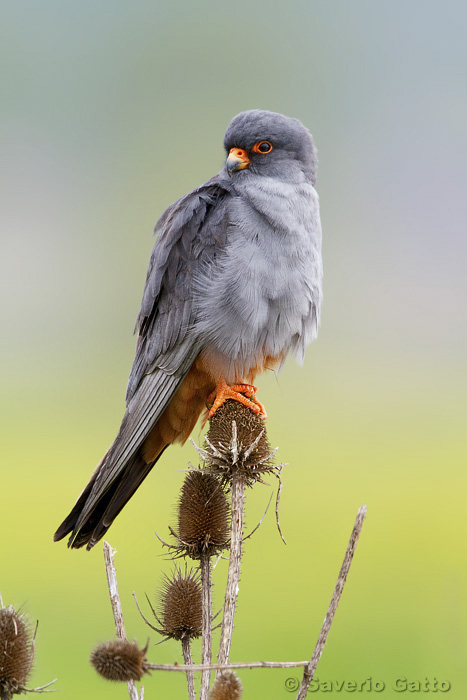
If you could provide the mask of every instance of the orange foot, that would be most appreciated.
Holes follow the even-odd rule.
[[[208,400],[214,400],[208,416],[210,420],[219,407],[220,408],[228,399],[234,399],[252,410],[256,415],[261,414],[264,421],[267,417],[267,413],[263,405],[256,399],[255,394],[257,390],[255,386],[247,384],[237,384],[230,387],[225,380],[220,380],[215,391],[210,396]]]

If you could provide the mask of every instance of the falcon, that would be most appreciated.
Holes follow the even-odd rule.
[[[217,175],[170,206],[155,225],[158,235],[151,255],[142,302],[137,321],[138,340],[126,396],[126,411],[118,434],[69,514],[53,536],[56,541],[70,534],[68,547],[90,549],[99,541],[168,446],[187,439],[206,406],[210,406],[209,417],[228,399],[236,399],[265,418],[266,411],[256,397],[255,377],[264,370],[279,367],[290,353],[302,362],[305,346],[317,336],[322,295],[321,227],[316,186],[317,154],[311,134],[298,120],[264,110],[248,110],[234,117],[225,134],[226,163]]]

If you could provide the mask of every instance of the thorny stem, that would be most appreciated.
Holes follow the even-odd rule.
[[[188,667],[186,671],[186,675],[188,692],[188,696],[189,700],[196,700],[196,697],[194,681],[194,674],[192,670],[187,670],[193,665],[190,646],[190,639],[186,637],[182,639],[182,648],[185,665]]]
[[[116,572],[114,562],[114,555],[116,552],[108,542],[104,541],[104,554],[106,571],[111,605],[115,623],[116,636],[120,639],[127,639],[120,598],[119,596]],[[127,686],[129,694],[131,700],[139,700],[138,693],[135,681],[127,681]],[[144,689],[142,688],[140,697],[144,697]]]
[[[211,560],[209,555],[202,553],[200,561],[201,580],[202,590],[202,608],[203,612],[202,629],[202,664],[207,665],[211,664],[212,656],[212,613],[211,590]],[[200,700],[208,700],[211,673],[210,670],[206,669],[202,671],[200,687]]]
[[[241,568],[244,505],[245,499],[245,483],[243,475],[236,471],[233,476],[231,486],[231,539],[229,565],[224,606],[224,610],[218,659],[218,664],[226,664],[229,660],[231,644]]]
[[[305,669],[302,681],[297,695],[295,700],[305,700],[311,682],[321,656],[338,606],[358,541],[366,514],[367,509],[365,505],[359,508],[340,572],[328,610],[322,626],[316,646],[310,661]]]
[[[270,668],[289,668],[304,667],[309,664],[309,660],[304,661],[290,662],[269,662],[265,661],[253,662],[243,662],[220,664],[192,664],[188,665],[174,664],[159,664],[147,663],[148,670],[152,670],[182,672],[190,671],[197,672],[205,670],[218,670],[241,669]]]

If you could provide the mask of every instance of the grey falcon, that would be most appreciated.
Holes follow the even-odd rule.
[[[137,321],[138,341],[126,395],[126,411],[118,435],[54,537],[57,541],[71,533],[68,546],[90,548],[99,541],[169,444],[187,440],[204,408],[211,403],[210,417],[227,398],[239,400],[256,413],[266,413],[256,397],[255,376],[266,369],[280,366],[290,352],[301,362],[306,344],[317,336],[322,295],[321,229],[318,196],[315,189],[317,158],[312,135],[298,120],[265,110],[249,110],[234,116],[225,134],[226,163],[217,175],[168,207],[154,228],[158,235],[150,259],[142,303]]]

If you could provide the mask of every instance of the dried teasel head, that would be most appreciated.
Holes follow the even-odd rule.
[[[196,448],[206,464],[206,468],[211,474],[219,475],[224,482],[229,482],[234,474],[242,474],[247,485],[251,485],[256,481],[261,481],[261,476],[266,473],[277,472],[278,468],[271,463],[276,450],[271,450],[267,438],[264,422],[261,416],[255,414],[248,408],[236,401],[228,399],[215,413],[210,420],[210,427],[206,437],[206,445],[205,449]]]
[[[34,640],[29,621],[23,613],[11,606],[0,607],[0,698],[10,698],[13,694],[24,692],[26,684],[31,668],[34,656]]]
[[[148,644],[140,650],[136,642],[131,642],[125,639],[115,639],[101,644],[96,647],[91,654],[90,661],[97,672],[104,678],[111,681],[123,682],[127,682],[131,680],[139,681],[144,673],[148,672],[146,655]]]
[[[178,533],[174,533],[180,545],[176,549],[194,559],[198,559],[204,554],[211,556],[228,547],[229,521],[229,506],[224,492],[218,479],[209,473],[197,470],[189,473],[186,478],[182,488],[178,506]]]
[[[241,682],[237,675],[233,672],[225,671],[218,675],[213,685],[211,692],[209,696],[209,700],[240,700],[242,696],[242,690],[243,690]]]
[[[202,593],[199,572],[192,570],[183,572],[176,568],[172,576],[165,578],[160,596],[160,615],[153,612],[161,628],[153,628],[166,637],[178,640],[187,640],[199,637],[202,631]]]

